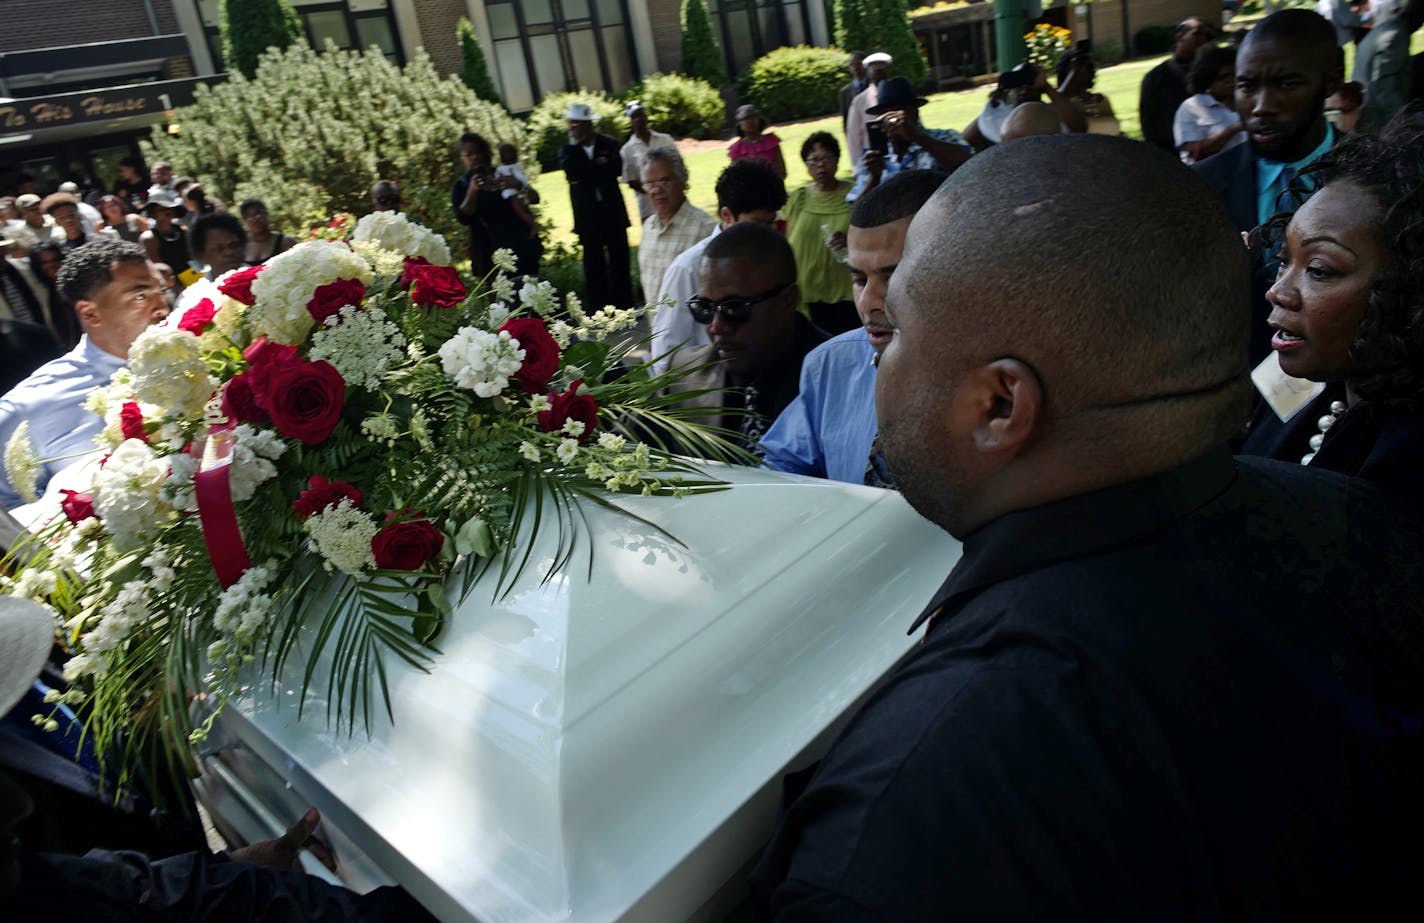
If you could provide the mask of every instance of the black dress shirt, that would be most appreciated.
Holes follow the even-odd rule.
[[[1191,94],[1186,69],[1173,57],[1169,56],[1145,75],[1140,88],[1139,109],[1140,123],[1145,141],[1167,152],[1176,152],[1173,127],[1176,111]]]
[[[1421,620],[1424,539],[1417,524],[1393,516],[1384,498],[1362,482],[1260,459],[1232,459],[1224,448],[1159,476],[1002,517],[968,537],[962,560],[926,611],[932,618],[923,643],[862,709],[785,813],[751,881],[759,905],[778,920],[1123,919],[1137,920],[1383,918],[1413,896],[1419,857]]]

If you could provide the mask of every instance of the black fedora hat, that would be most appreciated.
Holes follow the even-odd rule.
[[[903,109],[910,106],[921,107],[927,104],[929,100],[917,96],[909,80],[901,75],[884,81],[879,85],[877,105],[868,108],[866,112],[870,115],[880,115],[887,111]]]

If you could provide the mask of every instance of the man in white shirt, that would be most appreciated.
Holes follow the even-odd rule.
[[[877,52],[866,57],[863,62],[870,84],[851,101],[846,120],[846,149],[853,170],[860,165],[863,152],[869,144],[867,109],[878,104],[878,88],[881,83],[893,75],[893,57],[886,52]]]
[[[653,206],[642,184],[642,171],[649,152],[660,147],[676,151],[675,141],[670,135],[651,130],[646,110],[641,102],[634,100],[626,105],[625,112],[630,122],[630,136],[620,149],[623,178],[634,191],[641,221],[645,222],[653,212]],[[648,282],[644,279],[645,291]]]
[[[686,199],[688,175],[685,163],[676,151],[663,148],[655,148],[648,152],[642,173],[642,183],[653,204],[653,213],[644,221],[638,259],[644,300],[651,304],[659,303],[662,291],[662,281],[667,269],[676,257],[708,236],[716,225],[716,220]]]

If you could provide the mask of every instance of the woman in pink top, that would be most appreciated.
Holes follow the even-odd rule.
[[[736,118],[740,137],[730,145],[729,154],[731,160],[758,159],[768,163],[784,181],[787,172],[780,147],[780,138],[774,133],[765,131],[768,122],[756,105],[744,104],[736,111]]]

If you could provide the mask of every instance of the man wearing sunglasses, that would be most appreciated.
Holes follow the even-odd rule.
[[[688,399],[685,404],[729,411],[707,422],[741,432],[747,448],[755,448],[766,428],[796,396],[802,359],[826,337],[798,311],[799,293],[794,255],[786,239],[768,226],[742,222],[727,229],[709,241],[701,260],[698,292],[683,308],[698,325],[705,327],[710,344],[676,351],[671,358],[674,366],[692,365],[700,368],[670,387],[675,392],[715,389]]]

